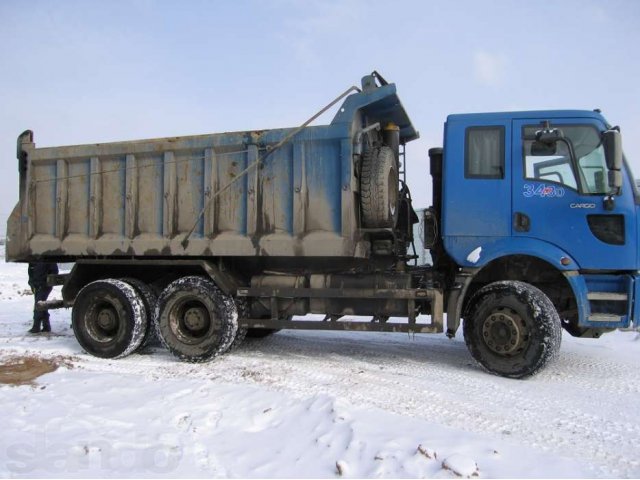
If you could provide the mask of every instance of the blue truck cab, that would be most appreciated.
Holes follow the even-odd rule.
[[[611,127],[599,111],[559,110],[448,115],[444,131],[444,148],[430,150],[434,190],[434,212],[439,218],[439,236],[433,243],[435,267],[445,272],[449,269],[451,282],[458,285],[462,294],[451,296],[448,329],[450,336],[458,328],[457,317],[463,316],[475,293],[493,281],[522,281],[537,287],[552,301],[566,331],[575,336],[596,338],[612,329],[637,325],[640,315],[633,302],[640,290],[638,247],[638,211],[640,200],[630,169],[622,157],[619,129]]]

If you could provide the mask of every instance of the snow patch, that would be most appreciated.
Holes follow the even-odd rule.
[[[61,368],[38,377],[36,386],[0,386],[0,427],[4,442],[0,452],[0,478],[33,477],[90,478],[136,477],[205,478],[336,478],[339,463],[345,478],[448,478],[473,473],[473,461],[481,478],[601,478],[640,478],[637,447],[640,442],[640,410],[636,408],[640,385],[640,370],[629,368],[640,356],[638,333],[614,331],[597,340],[565,337],[559,360],[531,380],[515,381],[490,375],[473,365],[462,338],[448,339],[444,334],[417,335],[409,341],[406,334],[347,332],[309,332],[285,331],[267,339],[247,342],[231,354],[219,356],[214,362],[197,365],[175,361],[171,354],[158,347],[117,360],[96,358],[83,353],[69,326],[71,310],[51,310],[52,334],[29,335],[34,297],[12,294],[13,299],[0,302],[0,362],[16,355],[35,354],[42,358],[70,357],[73,368]],[[27,286],[26,265],[0,263],[0,286],[16,293]]]
[[[338,475],[341,476],[348,476],[349,474],[349,467],[346,461],[342,460],[340,460],[336,462],[336,470]]]
[[[437,452],[427,447],[422,444],[421,443],[418,447],[417,451],[424,456],[429,459],[437,459]]]
[[[474,460],[466,456],[458,454],[454,454],[446,458],[442,463],[442,469],[449,470],[459,477],[469,478],[479,476],[479,472],[477,464]]]

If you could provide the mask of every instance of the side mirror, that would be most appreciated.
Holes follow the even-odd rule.
[[[572,164],[576,165],[577,161],[573,145],[570,139],[566,137],[563,131],[559,128],[551,127],[551,123],[547,120],[542,122],[542,129],[535,132],[535,141],[532,147],[532,155],[543,156],[551,156],[556,155],[557,143],[561,142],[565,144],[568,150]]]
[[[557,128],[551,128],[549,122],[545,121],[543,124],[543,129],[535,132],[536,141],[544,144],[551,145],[555,144],[559,141],[564,140],[565,136],[563,131]]]
[[[607,166],[609,168],[608,177],[608,183],[613,192],[618,193],[622,186],[622,166],[623,162],[622,157],[621,135],[619,131],[612,129],[606,131],[602,134]]]
[[[622,170],[622,154],[621,135],[619,131],[611,129],[603,132],[603,144],[604,144],[607,166],[611,170]]]
[[[544,157],[556,155],[557,151],[556,142],[551,143],[547,143],[537,140],[531,143],[531,155],[534,156],[544,156]]]

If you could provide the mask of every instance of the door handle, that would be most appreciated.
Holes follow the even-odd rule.
[[[531,224],[530,218],[525,214],[521,212],[516,212],[514,215],[514,229],[518,232],[529,232]]]

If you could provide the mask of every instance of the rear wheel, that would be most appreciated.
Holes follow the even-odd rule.
[[[557,356],[561,343],[561,321],[553,304],[543,292],[529,284],[516,281],[502,281],[487,285],[477,292],[471,300],[464,318],[464,335],[465,341],[473,357],[487,370],[498,375],[513,378],[522,378],[534,374]]]
[[[237,309],[233,299],[219,290],[210,280],[196,276],[188,276],[177,280],[168,285],[160,295],[154,321],[162,343],[178,358],[192,362],[203,362],[225,352],[233,342],[237,331]]]
[[[92,282],[80,290],[74,302],[72,313],[72,326],[77,340],[84,350],[95,356],[103,358],[114,358],[123,357],[133,352],[141,345],[147,330],[147,314],[143,300],[135,289],[127,283],[114,279],[106,279]]]

